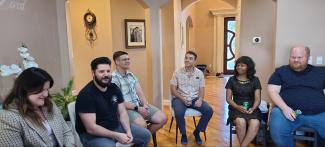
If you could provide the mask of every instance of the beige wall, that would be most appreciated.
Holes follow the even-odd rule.
[[[274,68],[273,63],[274,59],[273,52],[275,45],[275,41],[276,9],[276,2],[272,1],[250,0],[243,0],[241,8],[241,24],[240,47],[240,55],[250,56],[254,60],[256,64],[256,69],[257,73],[256,74],[260,79],[262,86],[262,99],[269,100],[267,93],[267,87],[266,87],[268,79]],[[262,41],[260,44],[253,44],[252,40],[255,35],[261,37]]]
[[[286,0],[284,1],[278,1],[277,14],[277,28],[276,32],[275,65],[277,67],[284,64],[288,64],[289,48],[293,46],[293,45],[302,44],[309,46],[311,49],[311,55],[313,60],[313,64],[317,63],[316,62],[316,56],[323,56],[323,64],[324,66],[325,50],[325,28],[324,30],[325,22],[325,10],[324,8],[325,4],[325,0],[312,0],[314,1],[302,0],[297,1],[295,0]]]
[[[173,25],[174,25],[173,12],[173,2],[171,1],[161,8],[162,22],[162,30],[163,30],[162,34],[163,62],[163,96],[165,100],[169,99],[170,93],[170,80],[175,69],[175,65],[174,42],[174,35],[173,37],[174,32]]]
[[[194,22],[196,39],[195,43],[195,47],[196,51],[198,54],[198,59],[197,63],[202,64],[207,64],[209,68],[214,68],[210,66],[214,65],[213,64],[213,50],[214,46],[213,41],[214,43],[213,36],[214,23],[213,21],[214,17],[211,14],[209,10],[235,9],[236,9],[236,0],[227,1],[219,0],[201,0],[195,4],[195,8],[196,10],[195,14],[196,16]],[[217,28],[218,30],[216,31],[223,31],[223,28]],[[223,66],[220,62],[217,66]],[[217,40],[223,38],[216,38]],[[220,56],[216,57],[220,59]]]
[[[147,35],[146,42],[147,48],[126,49],[125,44],[125,36],[124,19],[146,19],[146,15],[145,8],[138,1],[132,0],[111,0],[111,5],[112,25],[113,45],[113,51],[122,50],[128,52],[131,60],[131,70],[138,78],[140,82],[142,88],[150,103],[152,98],[151,99],[152,94],[151,93],[152,89],[150,85],[151,83],[149,76],[151,76],[151,72],[149,72],[149,65],[150,60],[147,56],[151,56],[149,49],[149,39]],[[146,22],[146,34],[149,30],[148,25],[149,20],[145,20]]]
[[[110,4],[108,0],[97,0],[95,4],[92,0],[86,0],[82,1],[76,0],[70,0],[69,7],[70,24],[71,30],[71,35],[73,55],[74,77],[76,90],[80,91],[83,86],[89,82],[92,78],[91,72],[90,63],[95,57],[104,56],[111,57],[113,49],[112,50],[111,31],[110,8]],[[85,30],[83,18],[88,9],[92,11],[96,16],[97,21],[96,30],[98,38],[95,42],[93,49],[89,44],[85,37]]]
[[[63,87],[65,81],[62,80],[63,74],[61,66],[61,53],[58,30],[57,5],[56,1],[33,0],[25,1],[11,1],[7,0],[0,4],[0,18],[2,18],[0,32],[1,36],[0,41],[1,46],[0,51],[0,64],[10,65],[11,64],[17,64],[22,65],[22,61],[18,53],[17,47],[20,47],[22,42],[26,43],[29,49],[29,53],[35,58],[40,67],[48,71],[54,77],[55,84],[52,93]],[[12,87],[14,77],[0,77],[0,97],[3,97]],[[10,7],[10,3],[18,4],[19,7]],[[59,17],[60,21],[62,21],[62,16]]]

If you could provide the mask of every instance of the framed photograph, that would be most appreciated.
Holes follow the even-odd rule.
[[[126,48],[144,48],[146,47],[145,28],[145,20],[137,19],[126,19],[124,20],[125,26],[125,38]]]

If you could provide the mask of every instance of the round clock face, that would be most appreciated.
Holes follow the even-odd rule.
[[[86,17],[87,22],[92,22],[93,20],[93,16],[90,14],[89,13]]]

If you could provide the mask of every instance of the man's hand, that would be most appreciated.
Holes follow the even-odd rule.
[[[129,136],[128,134],[124,133],[120,133],[116,132],[116,134],[115,138],[119,143],[123,144],[127,144],[131,142],[132,142],[133,137],[131,136],[133,135]]]
[[[194,105],[197,107],[201,107],[202,105],[203,100],[201,99],[197,99],[199,100],[196,100]]]
[[[193,102],[186,97],[185,96],[182,100],[183,102],[186,106],[190,106],[192,103]]]
[[[150,115],[148,114],[150,114],[148,110],[150,110],[145,107],[138,107],[138,113],[140,113],[144,118],[148,116]]]
[[[291,121],[294,121],[296,118],[295,112],[289,107],[287,107],[283,109],[282,112],[285,117]]]
[[[129,141],[125,144],[129,144],[132,143],[133,139],[133,137],[131,131],[130,131],[126,133],[129,138]]]

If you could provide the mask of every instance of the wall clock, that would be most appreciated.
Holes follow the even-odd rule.
[[[94,41],[97,40],[97,34],[95,29],[96,25],[97,22],[96,17],[94,13],[88,9],[86,13],[84,15],[84,24],[86,29],[85,34],[86,39],[88,40],[91,47],[94,47]]]

